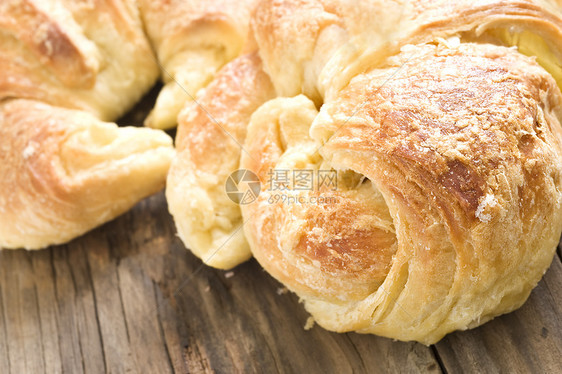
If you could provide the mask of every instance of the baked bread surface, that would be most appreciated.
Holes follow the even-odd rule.
[[[258,55],[253,53],[242,56],[225,66],[210,85],[201,92],[198,102],[187,105],[179,117],[179,124],[176,142],[177,154],[174,158],[168,175],[166,193],[170,212],[174,218],[179,235],[188,248],[208,265],[226,269],[233,267],[251,257],[251,253],[244,235],[241,212],[238,206],[225,194],[225,182],[230,174],[240,167],[240,157],[248,123],[253,112],[261,105],[276,95],[268,76],[263,72],[261,62]]]
[[[85,110],[106,121],[113,121],[128,111],[132,106],[155,82],[158,76],[158,66],[148,41],[144,34],[138,9],[134,1],[120,0],[75,1],[65,0],[5,0],[0,3],[0,40],[2,44],[0,51],[0,65],[2,69],[0,76],[0,100],[11,98],[22,98],[39,100],[55,106]]]

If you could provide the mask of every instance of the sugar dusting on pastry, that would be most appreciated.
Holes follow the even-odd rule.
[[[492,207],[496,206],[498,202],[496,197],[495,196],[491,194],[487,194],[482,200],[477,208],[475,215],[481,222],[486,223],[490,222],[490,221],[492,217],[490,213],[485,213],[485,212],[488,207]]]
[[[23,151],[22,156],[24,160],[26,160],[28,159],[35,153],[36,149],[36,145],[34,142],[30,142]]]

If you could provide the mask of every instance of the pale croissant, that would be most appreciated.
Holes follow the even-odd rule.
[[[215,0],[211,1],[191,0],[174,0],[168,1],[140,0],[139,5],[148,34],[155,48],[162,70],[162,78],[165,84],[159,95],[154,108],[145,121],[146,126],[162,129],[168,129],[176,126],[178,114],[185,105],[195,99],[199,90],[210,82],[221,67],[239,55],[245,47],[247,42],[249,17],[259,0]]]
[[[191,251],[209,265],[220,268],[228,269],[250,258],[251,252],[241,227],[242,221],[240,209],[225,193],[224,184],[229,175],[239,167],[241,146],[246,135],[246,128],[252,113],[261,105],[276,95],[267,74],[263,71],[259,57],[255,53],[243,56],[226,65],[217,75],[215,79],[202,93],[198,102],[187,105],[179,117],[179,125],[176,140],[176,155],[173,160],[167,180],[166,194],[170,212],[173,215],[179,236]]]
[[[191,199],[185,204],[196,217],[202,217],[197,238],[223,238],[217,253],[233,267],[244,242],[235,229],[232,247],[223,234],[234,227],[242,227],[254,256],[269,273],[303,298],[306,308],[320,325],[334,331],[355,331],[432,344],[453,330],[472,328],[521,306],[549,266],[562,231],[562,95],[560,91],[562,52],[562,24],[559,1],[342,1],[290,0],[261,2],[251,22],[263,66],[278,96],[253,112],[248,128],[227,118],[248,118],[247,107],[227,105],[272,95],[270,86],[263,84],[261,92],[230,92],[229,87],[251,85],[236,75],[230,83],[227,76],[202,98],[212,101],[226,123],[235,123],[236,141],[244,147],[222,153],[212,134],[220,132],[212,121],[201,122],[193,110],[185,112],[182,127],[198,129],[183,145],[189,155],[210,150],[214,164],[229,164],[229,168],[203,168],[200,160],[189,156],[174,174],[187,176],[183,181],[192,196],[204,196],[206,200]],[[242,206],[243,220],[239,219],[233,202],[228,209],[213,207],[212,199],[229,202],[218,195],[226,180],[226,169],[236,169],[235,155],[241,155],[240,167],[255,172],[263,184],[256,202]],[[323,171],[337,174],[336,185],[320,185],[317,180],[310,190],[297,189],[290,181],[285,190],[271,188],[271,176],[278,172],[310,171],[316,179]],[[222,261],[213,262],[214,251],[206,250],[208,264],[224,266]]]

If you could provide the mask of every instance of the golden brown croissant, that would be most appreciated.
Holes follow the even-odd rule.
[[[158,191],[163,187],[169,164],[174,153],[169,136],[162,132],[146,128],[118,127],[114,124],[102,122],[90,114],[82,111],[64,109],[29,100],[13,100],[2,104],[0,108],[0,160],[0,192],[0,247],[35,249],[65,242],[123,213],[143,198]]]
[[[250,14],[259,0],[245,0],[241,1],[221,0],[208,1],[194,0],[174,0],[168,1],[140,0],[139,4],[147,31],[157,53],[162,69],[162,75],[165,85],[161,91],[153,110],[145,121],[147,126],[163,129],[173,128],[176,124],[178,115],[185,104],[195,97],[198,91],[210,82],[221,67],[240,54],[246,42]]]
[[[143,31],[135,1],[106,0],[93,2],[20,0],[0,2],[0,158],[0,247],[34,249],[65,242],[121,214],[138,201],[162,188],[174,152],[171,138],[161,131],[138,128],[122,128],[102,121],[115,119],[129,109],[155,81],[158,75],[158,66]]]
[[[0,3],[0,40],[2,47],[0,51],[0,100],[14,97],[40,100],[56,106],[87,110],[103,120],[114,120],[127,111],[155,81],[158,75],[158,67],[147,40],[144,35],[137,8],[133,1],[108,0],[96,2],[53,0],[44,1],[32,0],[5,0]]]
[[[194,197],[190,208],[195,217],[212,217],[225,228],[242,224],[253,254],[264,268],[304,300],[306,308],[318,323],[329,330],[372,333],[397,339],[434,343],[450,331],[474,327],[522,305],[549,265],[562,231],[562,95],[560,91],[562,51],[561,3],[553,1],[385,1],[290,0],[261,2],[252,20],[257,50],[278,97],[265,103],[252,114],[241,154],[241,167],[256,173],[261,181],[261,193],[256,202],[241,206],[244,220],[241,224],[233,207],[229,214],[213,214],[212,202],[199,205]],[[233,150],[222,155],[212,135],[218,131],[210,120],[203,126],[186,110],[185,124],[197,129],[187,147],[203,155],[208,148],[215,164],[235,165]],[[189,175],[189,191],[215,191],[227,178],[220,167],[204,169],[188,157],[175,173]],[[272,188],[272,174],[294,175],[307,171],[315,181],[309,189],[297,188],[296,180],[286,179],[280,188]],[[212,93],[213,105],[228,112],[232,85],[245,85],[237,80]],[[332,185],[319,183],[322,172],[335,175]],[[236,253],[242,240],[236,235],[234,244],[221,246]],[[203,226],[205,236],[212,238],[218,224]],[[271,88],[265,87],[255,94],[266,94]],[[196,178],[205,169],[205,178]]]

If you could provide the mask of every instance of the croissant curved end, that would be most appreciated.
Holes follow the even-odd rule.
[[[128,210],[137,202],[163,188],[167,172],[174,154],[171,137],[162,132],[145,128],[119,127],[115,124],[102,122],[86,112],[59,108],[28,100],[13,100],[2,104],[0,111],[0,134],[3,141],[0,151],[2,161],[0,187],[3,192],[0,196],[0,247],[37,249],[66,242],[112,219]]]

